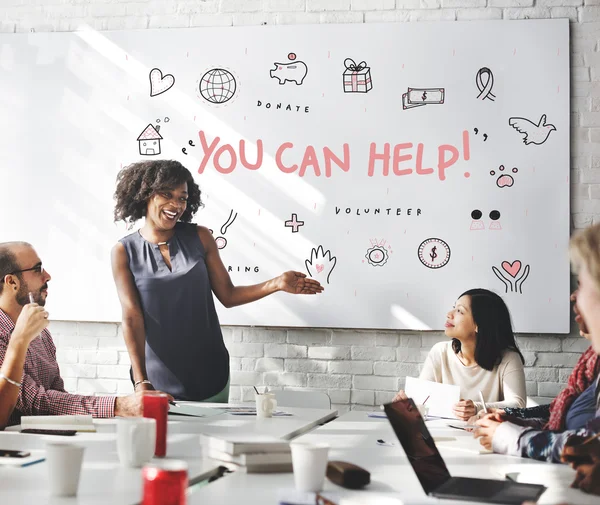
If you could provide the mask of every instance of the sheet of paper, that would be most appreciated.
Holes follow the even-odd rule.
[[[169,407],[169,414],[176,414],[197,417],[208,417],[223,414],[224,410],[219,409],[215,408],[207,407],[202,406],[196,403],[180,403],[178,402],[177,406],[171,405]]]
[[[453,412],[453,407],[460,399],[460,387],[453,385],[443,384],[411,377],[406,377],[405,390],[406,395],[414,400],[415,404],[421,404],[427,399],[426,405],[429,406],[428,415],[445,418],[455,419]]]

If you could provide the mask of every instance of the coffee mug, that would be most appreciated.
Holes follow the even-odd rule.
[[[117,449],[119,460],[123,466],[139,468],[151,460],[155,452],[156,436],[156,420],[152,418],[119,418],[117,421]]]
[[[277,405],[277,402],[273,393],[255,394],[256,405],[256,409],[257,417],[264,418],[269,418],[273,416],[273,412]]]

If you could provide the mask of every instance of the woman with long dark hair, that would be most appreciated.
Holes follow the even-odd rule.
[[[454,414],[461,419],[468,420],[484,408],[478,398],[480,390],[488,407],[495,408],[524,407],[526,403],[526,389],[523,365],[524,359],[516,344],[509,311],[503,299],[495,293],[481,288],[466,291],[459,297],[454,306],[447,314],[444,333],[452,340],[434,345],[428,355],[420,375],[420,379],[460,386],[461,392],[461,401],[454,406]],[[395,400],[406,397],[401,390],[396,396]]]

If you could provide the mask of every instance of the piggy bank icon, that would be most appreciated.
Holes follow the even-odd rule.
[[[284,85],[287,81],[294,82],[298,85],[301,85],[308,72],[308,69],[305,63],[301,61],[293,61],[289,63],[282,63],[274,62],[275,69],[270,70],[270,77],[278,79],[280,85]]]

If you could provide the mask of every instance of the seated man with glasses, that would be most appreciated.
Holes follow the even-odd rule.
[[[117,397],[82,396],[66,392],[56,359],[56,349],[48,328],[48,314],[44,309],[48,291],[48,282],[51,278],[32,246],[23,242],[0,243],[0,429],[7,425],[18,424],[22,415],[34,415],[90,414],[94,417],[103,418],[117,416],[142,416],[142,394]]]

